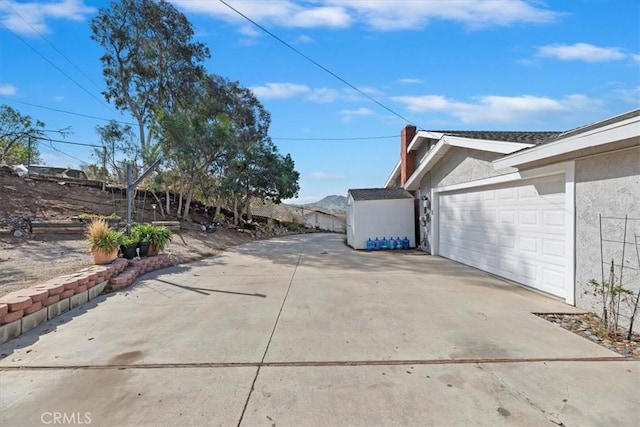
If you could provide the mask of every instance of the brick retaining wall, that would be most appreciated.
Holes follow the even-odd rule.
[[[111,290],[116,291],[131,285],[138,276],[144,273],[169,266],[171,262],[167,254],[160,255],[133,260],[118,258],[108,265],[95,265],[84,269],[74,274],[65,275],[49,280],[44,283],[10,293],[0,298],[0,344],[15,338],[39,325],[91,300],[104,292],[108,285]]]

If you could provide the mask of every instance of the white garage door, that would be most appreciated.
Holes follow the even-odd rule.
[[[440,255],[561,297],[565,297],[566,258],[565,201],[564,174],[526,181],[439,194],[439,251]]]

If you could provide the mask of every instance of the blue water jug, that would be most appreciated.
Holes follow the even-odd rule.
[[[396,249],[400,250],[403,249],[403,242],[402,240],[398,235],[397,240]]]
[[[389,249],[393,250],[397,249],[397,242],[392,236],[389,241]]]
[[[366,249],[367,251],[371,251],[374,250],[374,242],[369,238],[366,243]]]
[[[373,243],[374,243],[374,250],[379,250],[380,248],[380,242],[377,237],[376,237]]]
[[[382,250],[387,250],[388,248],[388,242],[386,238],[387,237],[383,237],[380,244]]]
[[[402,242],[402,245],[403,249],[409,249],[410,242],[408,238],[406,237],[405,237]]]

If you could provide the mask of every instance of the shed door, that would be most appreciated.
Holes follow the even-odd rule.
[[[567,275],[566,248],[566,227],[564,174],[525,181],[439,194],[439,255],[449,258],[560,297],[566,297],[565,279]]]

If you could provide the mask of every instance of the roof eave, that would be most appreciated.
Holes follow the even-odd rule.
[[[499,169],[511,167],[517,168],[523,165],[578,151],[597,146],[633,138],[638,138],[638,144],[640,144],[640,116],[636,116],[600,127],[590,129],[584,132],[539,146],[516,152],[503,158],[494,161],[493,164]]]
[[[404,185],[405,190],[413,191],[418,189],[422,179],[448,151],[450,147],[468,148],[483,151],[494,152],[504,154],[510,154],[523,149],[528,148],[533,146],[533,144],[529,144],[510,142],[465,138],[445,135],[440,140],[430,151]]]
[[[402,160],[399,160],[388,179],[387,180],[384,186],[386,188],[390,188],[394,187],[394,184],[400,175],[401,161]]]

